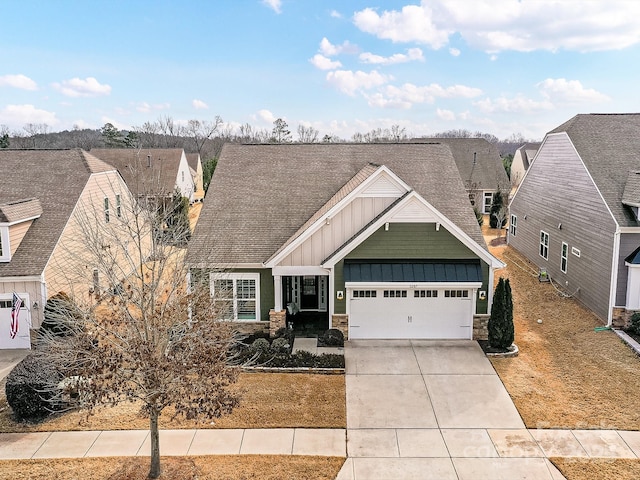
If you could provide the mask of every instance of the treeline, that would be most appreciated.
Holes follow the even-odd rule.
[[[218,156],[223,144],[227,142],[248,143],[336,143],[343,142],[366,143],[397,143],[409,141],[413,138],[424,137],[435,137],[482,138],[497,146],[501,155],[505,158],[512,157],[516,149],[528,141],[520,134],[513,134],[505,139],[500,139],[494,135],[477,131],[473,132],[465,129],[455,129],[433,134],[423,135],[408,133],[404,127],[395,124],[389,128],[377,128],[364,133],[357,132],[347,139],[331,134],[321,135],[319,131],[313,127],[300,124],[297,128],[295,137],[289,129],[287,122],[280,118],[274,121],[272,129],[258,129],[247,123],[236,128],[224,123],[218,115],[212,120],[189,120],[186,124],[174,121],[172,117],[165,116],[127,130],[120,130],[109,122],[99,129],[83,129],[76,127],[71,130],[53,132],[47,124],[26,124],[22,130],[10,132],[6,126],[0,125],[0,148],[81,148],[88,150],[95,148],[181,148],[190,153],[200,153],[203,163]]]

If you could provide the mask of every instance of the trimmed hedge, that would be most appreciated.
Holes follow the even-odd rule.
[[[344,335],[340,330],[336,329],[330,329],[325,331],[323,335],[318,338],[318,346],[325,347],[344,347]]]
[[[57,394],[57,387],[64,377],[57,371],[41,356],[33,353],[26,357],[11,371],[6,380],[5,392],[7,400],[17,419],[35,421],[40,420],[51,414],[62,406],[54,402],[54,398]]]

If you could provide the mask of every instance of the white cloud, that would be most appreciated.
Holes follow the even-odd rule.
[[[580,52],[622,49],[640,42],[640,3],[627,0],[609,0],[605,2],[559,2],[555,0],[473,0],[422,0],[420,5],[408,5],[399,10],[381,12],[368,8],[355,13],[353,19],[356,26],[362,31],[396,42],[415,42],[428,45],[435,49],[445,46],[453,33],[457,33],[471,46],[491,53],[510,50],[526,52],[537,50],[555,51],[560,49]]]
[[[388,83],[393,77],[381,74],[374,70],[368,73],[362,71],[336,70],[328,73],[326,78],[327,82],[342,92],[352,96],[358,91],[370,89]]]
[[[273,10],[275,13],[279,14],[282,12],[281,7],[282,3],[281,0],[262,0],[262,3]]]
[[[24,75],[20,74],[14,75],[8,74],[0,77],[0,87],[5,86],[26,90],[34,91],[38,89],[36,82]]]
[[[417,86],[408,82],[399,87],[390,85],[374,95],[367,97],[371,106],[387,108],[401,108],[406,109],[411,108],[414,104],[433,103],[436,98],[473,98],[482,94],[482,90],[477,88],[460,85],[455,85],[446,87],[433,83],[429,85],[421,86]]]
[[[317,69],[323,70],[331,70],[336,69],[342,66],[342,63],[339,61],[333,61],[329,58],[321,54],[317,54],[309,60]]]
[[[196,109],[198,110],[205,109],[203,110],[209,109],[209,106],[203,101],[198,99],[194,99],[192,102],[192,106]]]
[[[461,51],[458,49],[453,47],[449,49],[449,52],[452,56],[457,57],[461,54]]]
[[[80,97],[89,97],[107,95],[111,94],[111,86],[105,84],[101,84],[93,77],[88,77],[85,79],[76,78],[65,80],[61,83],[55,83],[52,85],[64,95],[75,98]]]
[[[449,110],[443,109],[438,108],[436,111],[436,115],[441,119],[447,121],[452,121],[456,119],[455,113]]]
[[[576,104],[592,102],[601,102],[609,100],[609,97],[593,89],[584,88],[580,81],[576,80],[567,80],[563,78],[555,79],[549,78],[535,85],[539,88],[542,95],[554,103],[569,104]]]
[[[401,11],[385,11],[381,14],[371,8],[367,8],[354,14],[354,23],[362,31],[373,34],[382,39],[388,39],[394,42],[416,42],[429,45],[437,50],[448,42],[448,37],[454,31],[447,29],[440,29],[434,22],[432,9],[424,4],[422,6],[414,5],[404,6]]]
[[[523,95],[518,95],[510,99],[504,96],[495,99],[487,98],[472,103],[482,111],[486,113],[534,113],[554,109],[553,103],[548,100],[538,101],[524,97]]]
[[[101,116],[101,124],[100,128],[106,124],[107,123],[109,123],[120,130],[128,130],[132,127],[131,126],[123,123],[110,117],[105,116]]]
[[[4,124],[16,128],[21,127],[25,124],[29,123],[40,124],[46,124],[50,126],[53,126],[59,123],[55,113],[36,108],[34,105],[28,104],[22,105],[8,105],[1,110],[0,111],[0,124]]]
[[[358,52],[358,47],[352,44],[348,41],[344,41],[342,45],[334,45],[324,36],[320,43],[319,52],[328,57],[335,56],[342,53],[349,54],[354,54]]]
[[[138,112],[147,113],[152,111],[165,110],[170,109],[170,103],[156,104],[150,104],[146,102],[141,102],[135,107]],[[116,110],[117,113],[122,114],[129,114],[123,109],[121,110]]]
[[[389,57],[384,57],[367,52],[360,54],[359,58],[363,63],[383,65],[391,65],[401,63],[405,63],[413,61],[424,61],[423,51],[419,48],[412,48],[407,50],[407,54],[395,54]]]
[[[342,14],[339,12],[335,10],[331,10],[330,15],[332,18],[336,18],[340,19],[342,18]]]
[[[275,115],[270,111],[266,109],[262,109],[250,116],[253,120],[260,121],[267,123],[272,124],[276,119]]]

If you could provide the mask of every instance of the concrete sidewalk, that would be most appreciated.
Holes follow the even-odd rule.
[[[200,455],[232,455],[243,454],[266,455],[305,455],[346,457],[346,437],[344,429],[316,429],[284,428],[282,429],[216,429],[160,430],[160,445],[161,455],[171,456]],[[0,460],[21,459],[100,457],[113,456],[150,456],[150,441],[149,432],[145,430],[123,430],[121,431],[85,431],[30,433],[0,433]]]

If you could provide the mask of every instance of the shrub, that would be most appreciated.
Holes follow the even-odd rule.
[[[270,345],[268,340],[264,338],[258,338],[250,345],[249,349],[252,354],[260,354],[268,352],[270,348]]]
[[[43,419],[62,406],[55,399],[59,393],[58,386],[63,379],[62,375],[51,366],[42,355],[32,353],[26,357],[11,371],[6,380],[5,390],[7,401],[18,419],[35,421]]]
[[[62,337],[71,335],[73,333],[72,322],[82,319],[82,312],[68,295],[62,291],[47,300],[44,309],[44,319],[40,327],[42,334],[49,334]]]
[[[275,334],[274,339],[283,338],[285,338],[289,344],[289,345],[293,346],[295,335],[292,329],[288,329],[283,327],[283,328],[278,329]]]
[[[271,350],[275,353],[290,353],[292,347],[289,343],[288,339],[284,337],[278,337],[280,338],[275,338],[272,342],[271,346]]]
[[[344,335],[340,330],[336,329],[329,329],[320,337],[318,342],[319,346],[334,347],[344,347]]]
[[[504,202],[502,193],[498,191],[494,194],[492,204],[490,210],[490,214],[489,219],[491,228],[501,228],[505,226],[507,221],[506,216],[504,213]],[[499,221],[498,219],[501,215],[502,211],[501,225],[498,226]]]
[[[640,312],[636,312],[631,316],[630,321],[630,325],[628,329],[631,333],[633,333],[637,335],[640,335]]]
[[[488,324],[488,341],[490,346],[494,348],[507,350],[513,342],[514,338],[513,311],[513,305],[510,285],[508,279],[505,281],[501,276],[494,292],[492,309]]]
[[[482,213],[478,208],[476,205],[473,209],[479,226],[482,226],[484,222],[484,217]]]

